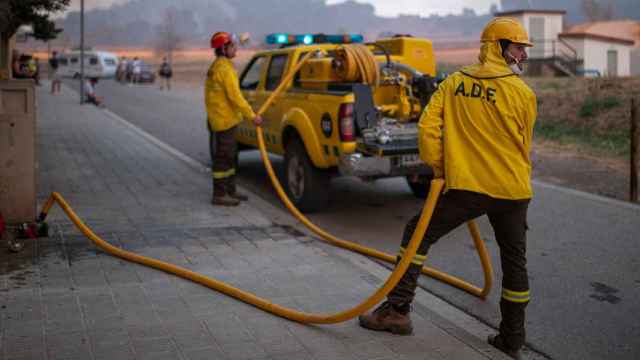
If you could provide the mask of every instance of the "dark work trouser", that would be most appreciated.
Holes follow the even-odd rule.
[[[236,190],[235,178],[236,172],[235,166],[237,153],[237,143],[235,137],[236,126],[224,131],[213,132],[209,124],[209,144],[212,161],[213,197],[220,197],[229,194],[234,194]]]
[[[495,199],[485,195],[467,191],[451,190],[440,197],[424,238],[409,268],[401,280],[388,296],[388,301],[401,312],[407,312],[414,297],[418,278],[429,248],[447,233],[470,220],[486,214],[492,226],[499,247],[503,277],[502,282],[502,296],[500,304],[502,319],[500,326],[500,333],[508,346],[513,349],[519,348],[524,344],[525,334],[524,324],[525,318],[525,308],[529,301],[529,288],[526,264],[526,247],[527,213],[529,200],[509,200]],[[408,222],[405,228],[400,251],[398,255],[398,262],[409,242],[419,220],[420,212]]]

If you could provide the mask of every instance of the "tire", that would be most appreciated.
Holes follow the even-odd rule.
[[[75,80],[80,79],[80,75],[79,73],[75,73],[73,76],[73,80],[74,78]]]
[[[426,199],[429,192],[430,182],[432,179],[431,177],[420,175],[417,180],[412,180],[412,176],[406,176],[406,181],[414,196],[421,199]]]
[[[329,199],[329,176],[327,171],[315,167],[310,160],[303,143],[299,138],[293,138],[285,147],[285,185],[285,190],[291,201],[301,212],[306,213],[316,212],[327,208]]]

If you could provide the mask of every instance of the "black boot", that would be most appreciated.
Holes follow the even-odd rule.
[[[520,360],[522,359],[520,348],[516,349],[510,349],[506,344],[500,334],[490,335],[487,340],[489,344],[493,346],[506,354],[513,359]]]

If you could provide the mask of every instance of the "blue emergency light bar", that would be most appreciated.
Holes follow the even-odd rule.
[[[365,40],[362,35],[358,34],[331,35],[323,34],[299,34],[277,33],[267,35],[266,40],[268,44],[288,46],[286,45],[297,45],[302,44],[307,45],[325,43],[340,44],[357,43],[361,43]]]

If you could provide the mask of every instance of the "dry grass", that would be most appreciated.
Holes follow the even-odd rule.
[[[614,79],[592,78],[529,78],[525,79],[538,96],[538,104],[539,118],[548,122],[562,123],[574,127],[588,127],[596,131],[604,132],[614,130],[627,130],[629,125],[630,98],[640,95],[640,78],[624,78]]]

